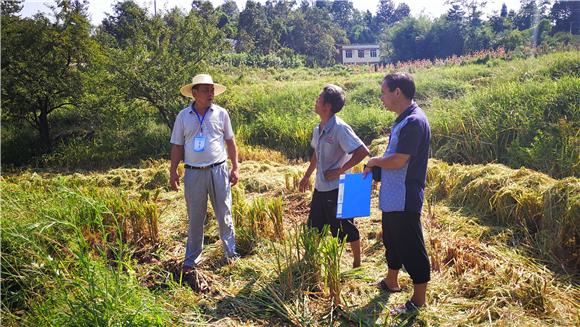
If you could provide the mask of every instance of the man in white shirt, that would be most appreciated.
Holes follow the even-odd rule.
[[[215,96],[225,92],[225,86],[213,82],[211,75],[199,74],[193,78],[192,83],[182,86],[180,90],[181,94],[194,99],[193,103],[178,113],[173,129],[171,140],[172,147],[171,152],[170,183],[173,190],[178,189],[180,177],[176,169],[182,159],[185,164],[184,189],[189,221],[189,227],[183,271],[187,272],[200,263],[204,236],[204,223],[207,212],[207,199],[209,195],[218,223],[220,237],[223,243],[225,258],[234,260],[240,256],[236,252],[234,228],[231,212],[232,201],[231,194],[231,187],[237,183],[239,175],[237,149],[229,115],[225,109],[212,103]],[[228,157],[233,165],[228,173],[227,161]]]

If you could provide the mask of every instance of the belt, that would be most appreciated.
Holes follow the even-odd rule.
[[[187,169],[195,169],[199,170],[208,169],[218,166],[224,163],[225,161],[226,160],[209,165],[201,167],[194,166],[190,166],[190,165],[186,164],[183,166]]]

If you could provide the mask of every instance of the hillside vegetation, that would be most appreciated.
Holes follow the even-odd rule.
[[[417,102],[426,112],[430,120],[433,134],[432,151],[433,157],[449,162],[476,164],[495,162],[518,168],[524,166],[558,178],[580,175],[580,105],[577,98],[580,93],[580,63],[577,50],[536,56],[523,59],[513,58],[511,54],[489,53],[468,59],[431,64],[419,63],[386,69],[410,71],[417,82]],[[360,67],[312,70],[302,69],[260,70],[245,68],[222,71],[217,68],[211,73],[228,87],[228,91],[216,98],[216,102],[230,111],[238,140],[249,145],[259,145],[282,152],[287,158],[308,158],[310,134],[317,118],[312,109],[317,95],[326,83],[334,83],[346,88],[348,102],[339,116],[349,123],[366,144],[388,132],[394,117],[380,105],[380,81],[386,72],[367,72]],[[138,163],[140,159],[168,157],[170,132],[166,126],[154,122],[154,111],[146,103],[136,103],[131,106],[101,113],[109,116],[100,130],[77,130],[81,137],[74,137],[60,144],[53,153],[37,158],[37,164],[48,167],[96,168]],[[17,158],[26,154],[21,145],[29,139],[24,130],[8,128],[3,128],[3,156]]]

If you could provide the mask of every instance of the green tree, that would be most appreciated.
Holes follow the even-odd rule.
[[[461,27],[463,25],[465,17],[466,14],[462,4],[462,0],[451,0],[447,3],[451,6],[450,7],[447,12],[446,17],[447,21],[454,23]]]
[[[107,14],[107,16],[102,22],[100,29],[104,32],[113,37],[114,43],[109,43],[108,45],[119,48],[129,47],[134,40],[143,39],[147,29],[148,19],[146,10],[140,7],[133,0],[128,0],[126,1],[118,2],[114,7],[112,15]]]
[[[111,60],[109,70],[114,73],[115,84],[125,95],[127,99],[145,101],[156,108],[163,123],[172,128],[177,113],[183,106],[184,102],[177,89],[205,66],[220,52],[227,47],[223,34],[217,27],[217,18],[213,15],[206,19],[196,10],[192,10],[187,14],[176,8],[151,18],[139,15],[140,20],[129,20],[124,17],[134,17],[133,12],[134,8],[123,3],[118,3],[115,7],[113,15],[109,16],[102,26],[110,26],[102,30],[100,37],[104,43],[109,44],[106,40],[117,35],[108,31],[121,31],[123,35],[128,35],[123,42],[113,43],[107,52]],[[127,8],[133,8],[127,13]],[[116,22],[122,22],[121,26]]]
[[[492,48],[492,44],[494,36],[492,31],[489,26],[480,26],[482,27],[468,29],[466,34],[464,43],[463,48],[463,53],[471,53],[476,51],[488,49]]]
[[[349,29],[353,20],[354,8],[352,1],[333,1],[330,10],[331,15],[333,20],[340,26],[345,30]]]
[[[503,2],[500,13],[500,17],[505,17],[503,18],[507,17],[508,13],[507,5],[504,3]]]
[[[19,12],[22,10],[22,4],[24,0],[2,0],[1,3],[1,10],[3,17],[5,16],[9,16]]]
[[[425,52],[426,37],[431,27],[431,22],[425,17],[418,18],[409,17],[396,24],[384,34],[381,44],[381,52],[389,57],[387,61],[395,62],[398,61],[405,61],[426,58],[427,56]]]
[[[392,17],[395,10],[395,5],[393,0],[380,0],[377,9],[376,20],[376,24],[381,28],[384,26],[392,25],[393,21]]]
[[[445,17],[441,17],[435,20],[428,32],[425,38],[424,47],[425,56],[430,59],[439,58],[445,58],[454,55],[459,55],[463,53],[464,43],[464,35],[460,24],[450,20],[449,16]]]
[[[191,6],[192,10],[196,12],[202,17],[206,20],[212,19],[211,18],[214,13],[214,8],[211,2],[207,0],[193,0],[191,4]]]
[[[580,1],[556,1],[552,7],[550,11],[550,18],[554,26],[552,30],[553,33],[564,32],[568,32],[576,35],[580,34]]]
[[[288,22],[289,27],[289,32],[285,38],[286,45],[291,48],[297,53],[306,56],[306,63],[310,66],[326,66],[334,64],[337,52],[335,48],[336,44],[347,43],[348,39],[344,30],[333,20],[329,11],[325,8],[322,9],[315,6],[308,6],[303,3],[299,10],[293,11]]]
[[[218,6],[217,10],[218,22],[218,26],[225,34],[227,38],[234,39],[238,33],[237,28],[239,17],[239,10],[237,5],[235,1],[231,0],[226,0],[222,5]]]
[[[27,122],[38,131],[42,147],[41,152],[50,152],[52,148],[52,138],[50,118],[55,111],[67,108],[78,108],[83,95],[89,86],[85,84],[87,72],[91,69],[95,57],[99,50],[98,45],[90,35],[91,27],[87,17],[85,2],[60,0],[54,8],[55,20],[51,21],[41,13],[33,19],[23,19],[2,13],[2,58],[1,62],[2,78],[2,104],[4,117],[17,122]]]
[[[481,26],[484,21],[480,18],[483,14],[483,8],[484,10],[488,2],[485,0],[463,0],[463,5],[466,11],[467,15],[466,17],[468,25],[472,28],[477,28]]]
[[[405,18],[410,16],[410,7],[405,3],[400,3],[395,10],[392,16],[392,20],[393,24],[400,21]]]
[[[256,54],[268,54],[272,51],[275,51],[279,46],[276,39],[273,37],[273,33],[267,17],[265,8],[259,2],[248,0],[245,9],[240,13],[238,25],[238,37],[237,52],[248,52]]]
[[[515,16],[513,20],[515,26],[520,30],[525,30],[530,28],[537,24],[541,19],[546,18],[547,8],[548,2],[544,0],[536,2],[536,0],[521,0],[521,5],[520,9]]]

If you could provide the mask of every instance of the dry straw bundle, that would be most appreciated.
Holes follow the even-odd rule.
[[[535,247],[548,257],[552,257],[566,269],[571,269],[572,274],[580,270],[580,237],[578,229],[578,217],[580,217],[580,179],[572,177],[561,180],[555,180],[546,175],[524,168],[515,170],[498,164],[463,166],[465,165],[450,165],[437,160],[432,160],[429,165],[428,182],[428,189],[433,199],[448,199],[455,203],[474,209],[492,218],[502,225],[517,227],[529,244]]]

